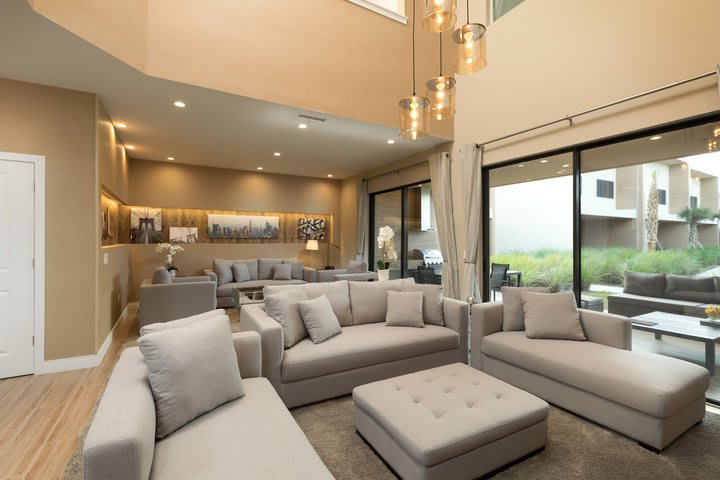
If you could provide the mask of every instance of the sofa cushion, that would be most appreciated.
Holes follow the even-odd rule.
[[[524,309],[521,296],[522,292],[550,293],[550,289],[545,287],[501,287],[503,310],[503,323],[502,325],[503,331],[517,331],[524,330],[525,326],[524,321]]]
[[[668,297],[674,300],[679,300],[693,302],[697,302],[702,304],[707,303],[711,303],[713,304],[720,303],[720,292],[694,291],[686,291],[674,290],[669,293]]]
[[[156,408],[156,437],[162,438],[214,408],[244,395],[232,334],[227,317],[215,316],[181,327],[151,333],[138,338],[138,346],[143,355],[148,371],[148,379],[152,390]]]
[[[571,292],[563,292],[554,294],[530,292],[521,292],[525,319],[525,330],[527,338],[543,339],[586,340],[580,320],[580,316],[577,308],[575,295]]]
[[[665,293],[666,281],[666,274],[655,274],[627,271],[626,270],[625,275],[623,292],[633,294],[654,297],[663,297]]]
[[[386,326],[399,326],[424,328],[423,315],[423,294],[419,291],[402,292],[388,291],[386,321]]]
[[[232,270],[234,282],[238,283],[250,281],[251,280],[250,275],[247,264],[243,263],[237,264],[232,264]]]
[[[216,294],[218,298],[225,297],[232,297],[232,288],[251,289],[259,289],[268,286],[293,285],[299,285],[307,283],[302,280],[256,280],[247,282],[225,284],[217,287],[217,292]]]
[[[669,417],[697,398],[703,395],[709,384],[708,372],[703,367],[670,357],[638,351],[628,351],[590,342],[570,342],[562,340],[536,340],[527,338],[524,332],[499,332],[483,338],[482,353],[523,369],[552,379],[659,418]]]
[[[291,264],[291,278],[293,279],[302,280],[304,277],[304,263],[294,258],[289,259],[284,259],[283,264]]]
[[[431,325],[421,328],[387,327],[384,322],[371,324],[357,325],[342,328],[342,334],[335,336],[320,344],[313,344],[309,338],[304,339],[283,353],[281,380],[286,383],[359,368],[396,361],[458,348],[460,342],[458,333],[448,328]]]
[[[233,281],[232,263],[225,261],[217,260],[213,260],[213,270],[217,277],[218,281],[218,285],[221,285],[229,283]]]
[[[310,337],[311,341],[316,344],[321,343],[334,336],[342,332],[339,322],[333,311],[328,299],[324,294],[313,299],[301,301],[298,305],[300,314]]]
[[[258,279],[263,280],[272,279],[273,267],[276,265],[283,263],[283,259],[275,258],[258,258]]]
[[[283,344],[286,349],[291,347],[308,335],[307,331],[298,307],[300,302],[306,300],[306,296],[304,291],[297,289],[284,289],[269,295],[264,296],[265,311],[270,316],[282,326],[283,332]]]
[[[338,320],[341,326],[347,326],[352,325],[353,320],[348,290],[348,281],[339,281],[335,282],[309,283],[293,287],[294,288],[300,288],[304,290],[309,300],[324,295],[327,297]],[[268,286],[264,291],[266,295],[283,288],[289,288],[285,287]]]
[[[273,267],[273,275],[272,280],[290,280],[292,273],[292,266],[289,264],[278,264]]]
[[[371,323],[384,322],[386,317],[387,305],[387,291],[400,291],[403,284],[408,283],[415,283],[411,277],[410,279],[401,279],[379,282],[349,282],[349,288],[350,302],[353,314],[353,324],[358,325]]]
[[[353,260],[349,260],[346,269],[347,273],[364,273],[368,271],[368,266],[367,262],[357,261]]]
[[[264,378],[243,379],[246,395],[205,414],[156,444],[150,480],[179,479],[225,480],[229,478],[267,479],[288,478],[288,471],[295,478],[329,480],[333,478],[269,382]]]
[[[172,284],[172,278],[169,271],[164,267],[158,267],[154,272],[152,278],[152,284]]]
[[[401,291],[405,292],[412,291],[419,291],[423,293],[423,320],[425,324],[444,326],[443,297],[442,289],[441,285],[419,284],[410,283],[401,285]]]
[[[676,292],[686,291],[695,292],[715,292],[715,284],[714,277],[694,277],[668,274],[666,276],[665,295],[670,296]]]
[[[181,327],[189,325],[203,319],[218,316],[227,316],[224,309],[215,309],[210,311],[179,319],[166,322],[155,323],[146,325],[140,328],[140,336],[158,331]],[[227,319],[229,323],[229,317]]]

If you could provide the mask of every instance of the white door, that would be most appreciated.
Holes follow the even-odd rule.
[[[3,160],[0,157],[0,378],[29,374],[33,373],[34,359],[33,337],[34,333],[34,212],[34,165],[30,163]]]

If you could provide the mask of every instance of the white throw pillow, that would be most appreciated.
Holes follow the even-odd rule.
[[[386,325],[391,326],[415,327],[424,328],[423,315],[423,292],[419,291],[403,292],[387,291],[387,302]]]
[[[218,316],[224,316],[229,321],[224,309],[217,309],[183,318],[162,323],[155,323],[144,326],[140,329],[140,334],[141,336],[158,331],[171,329],[186,326],[201,320]]]
[[[237,263],[232,265],[232,270],[234,281],[239,283],[242,282],[246,282],[251,280],[250,273],[247,264],[243,263]]]
[[[550,293],[550,289],[545,287],[505,287],[501,287],[503,308],[503,322],[502,327],[503,331],[521,331],[525,329],[525,322],[522,298],[521,299],[522,292]]]
[[[303,321],[313,343],[318,344],[342,332],[339,322],[327,297],[324,295],[310,300],[304,300],[299,303],[299,310]]]
[[[308,335],[303,319],[298,309],[298,304],[302,301],[307,299],[305,292],[297,288],[286,288],[264,296],[264,300],[266,313],[278,322],[282,327],[284,348],[290,348]]]
[[[423,284],[403,284],[400,291],[407,292],[420,291],[423,295],[423,320],[425,324],[444,326],[443,298],[442,287],[439,285]]]
[[[540,339],[586,340],[577,308],[575,295],[571,292],[565,292],[553,294],[538,293],[525,291],[521,295],[525,316],[525,329],[527,338]]]
[[[155,401],[156,411],[156,438],[163,438],[205,413],[223,404],[243,396],[244,392],[229,324],[225,317],[211,317],[185,326],[144,335],[138,339],[138,345],[145,359],[149,381]]]
[[[273,280],[290,280],[292,272],[292,264],[278,264],[273,267]]]

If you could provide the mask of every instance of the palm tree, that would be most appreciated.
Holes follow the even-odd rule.
[[[698,227],[698,223],[705,220],[713,219],[715,216],[708,208],[694,207],[687,207],[677,214],[689,224],[689,235],[688,244],[689,248],[703,248],[699,240]]]

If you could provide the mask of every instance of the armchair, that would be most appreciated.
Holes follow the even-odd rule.
[[[164,267],[159,267],[151,279],[146,279],[140,286],[140,306],[139,319],[140,327],[154,323],[160,323],[178,319],[212,310],[217,309],[216,284],[207,276],[201,276],[170,278],[169,274]]]

